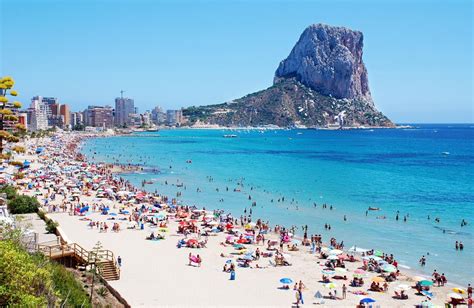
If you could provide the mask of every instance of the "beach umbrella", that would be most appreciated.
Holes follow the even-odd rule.
[[[355,273],[354,272],[353,277],[358,278],[362,278],[365,276],[363,274],[359,274]]]
[[[340,254],[339,256],[338,254],[338,259],[340,260],[344,260],[349,257],[345,254]]]
[[[339,259],[337,255],[331,255],[327,257],[327,260],[338,260]]]
[[[433,293],[432,293],[428,291],[422,291],[421,293],[426,296],[430,298],[433,298],[434,297]]]
[[[467,291],[463,289],[459,288],[453,288],[452,291],[453,291],[460,294],[467,294]]]
[[[374,282],[378,282],[378,283],[386,281],[385,280],[385,279],[381,277],[377,276],[373,277],[371,280]]]
[[[348,272],[347,269],[338,267],[334,270],[338,273],[346,273]]]
[[[452,292],[454,293],[451,293],[447,294],[447,297],[453,299],[463,299],[462,295]]]
[[[327,269],[323,269],[322,272],[322,274],[331,276],[335,274],[335,271]]]
[[[247,254],[243,256],[242,259],[248,260],[252,261],[250,260],[253,260],[253,256],[250,254],[251,255]]]
[[[397,270],[395,266],[388,264],[382,267],[382,269],[383,271],[391,273],[392,272],[396,272]]]
[[[332,283],[328,283],[324,284],[325,287],[330,289],[334,289],[338,286],[336,284],[331,282]]]
[[[331,250],[327,247],[322,247],[321,250],[322,252],[326,253]]]
[[[323,297],[321,293],[319,292],[321,291],[317,291],[314,296],[314,297],[318,299],[322,299]]]
[[[293,282],[292,279],[288,278],[282,278],[281,280],[280,278],[280,283],[285,284],[291,284]]]
[[[374,253],[375,256],[382,257],[383,256],[383,252],[379,250],[376,250]]]
[[[364,298],[361,300],[360,301],[361,304],[367,303],[371,303],[375,302],[375,300],[371,298]]]
[[[235,237],[231,235],[227,235],[229,236],[226,236],[226,240],[229,241],[233,240],[234,238]]]
[[[412,277],[413,281],[418,282],[423,280],[427,280],[427,278],[420,276],[416,276]]]
[[[405,284],[401,284],[397,286],[396,289],[406,291],[410,289],[410,286],[409,286]]]
[[[429,280],[421,280],[423,281],[419,281],[419,285],[422,286],[432,286],[433,284],[433,282]]]
[[[108,214],[111,216],[117,216],[117,213],[111,212]]]
[[[333,255],[338,255],[343,253],[343,251],[338,249],[334,249],[328,252],[330,253],[328,254]]]
[[[246,247],[244,245],[240,244],[236,244],[235,243],[234,248],[240,250],[238,249],[243,249]]]
[[[366,272],[362,269],[356,269],[354,272],[354,273],[359,274],[366,274]]]

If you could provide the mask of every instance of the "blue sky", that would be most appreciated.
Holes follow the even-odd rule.
[[[472,23],[473,9],[471,0],[433,1],[410,0],[402,1],[299,1],[295,0],[281,1],[152,1],[138,0],[119,1],[103,0],[91,1],[1,0],[0,73],[15,77],[22,102],[28,104],[33,95],[54,96],[71,105],[73,110],[81,110],[91,104],[112,104],[122,88],[127,96],[133,97],[141,112],[158,105],[168,108],[224,102],[270,86],[278,63],[286,57],[304,29],[310,24],[319,22],[352,28],[364,32],[364,60],[368,69],[370,86],[376,104],[384,113],[397,122],[473,122],[473,42]]]

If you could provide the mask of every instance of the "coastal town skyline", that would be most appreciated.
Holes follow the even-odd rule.
[[[3,1],[1,5],[3,37],[1,56],[2,74],[15,76],[23,90],[19,97],[25,104],[35,95],[53,96],[70,105],[72,110],[83,110],[89,105],[113,104],[113,100],[123,87],[141,110],[151,110],[156,104],[166,109],[222,103],[270,86],[272,82],[272,75],[281,59],[289,53],[299,34],[309,24],[320,22],[350,27],[364,32],[364,60],[370,72],[369,81],[374,100],[381,110],[397,123],[418,122],[472,122],[472,66],[462,63],[471,63],[472,45],[468,41],[472,36],[471,2],[458,0],[448,5],[438,0],[429,5],[422,1],[399,6],[394,3],[389,7],[363,2],[356,6],[350,3],[304,2],[291,6],[284,3],[258,2],[250,6],[244,2],[232,2],[225,6],[213,2],[195,3],[184,2],[186,6],[165,2],[138,1],[135,5],[125,1],[112,6],[106,2],[85,1],[80,3],[17,1]],[[34,25],[33,13],[44,17],[40,23]],[[417,26],[419,13],[424,15],[424,27]],[[124,13],[130,22],[114,20]],[[98,17],[88,26],[81,24],[92,17]],[[94,33],[81,31],[85,27],[94,27]],[[449,56],[449,50],[457,50],[456,58]],[[258,15],[261,23],[248,23]],[[237,19],[230,18],[233,11],[238,12]],[[450,23],[438,23],[443,18],[449,19]],[[59,25],[65,35],[55,32]],[[336,9],[340,14],[329,14]],[[126,42],[121,42],[121,37],[127,37]],[[447,104],[456,108],[446,108]]]

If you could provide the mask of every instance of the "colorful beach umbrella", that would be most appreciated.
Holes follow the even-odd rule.
[[[430,280],[421,280],[423,281],[419,281],[419,285],[422,286],[432,286],[433,284],[434,283]]]
[[[373,282],[377,282],[380,283],[385,281],[385,279],[381,277],[377,276],[376,276],[371,279]]]
[[[379,250],[376,250],[374,253],[375,256],[382,257],[383,256],[383,252]]]
[[[467,294],[467,291],[463,289],[459,288],[453,288],[452,291],[453,291],[460,294]]]
[[[293,282],[292,279],[288,278],[282,278],[281,280],[280,278],[280,283],[285,284],[291,284]]]
[[[382,268],[382,270],[389,273],[396,272],[397,270],[398,269],[394,266],[389,264],[385,265]]]
[[[366,303],[371,303],[375,302],[375,300],[371,298],[365,298],[361,300],[360,301],[361,304]]]
[[[433,293],[432,293],[428,291],[422,291],[421,293],[426,296],[430,298],[433,298],[434,297]]]
[[[331,282],[332,283],[326,283],[324,286],[327,288],[331,289],[335,289],[337,286],[336,284]]]
[[[357,269],[353,272],[356,274],[366,274],[365,270],[361,269]]]
[[[327,269],[323,269],[322,272],[322,274],[327,275],[329,275],[330,276],[335,274],[335,271]]]

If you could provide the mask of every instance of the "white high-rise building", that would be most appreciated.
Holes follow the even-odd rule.
[[[47,108],[40,98],[34,97],[32,100],[30,107],[27,111],[28,115],[28,119],[27,123],[29,130],[33,131],[44,130],[48,129],[48,119]]]

